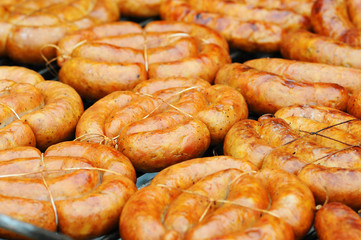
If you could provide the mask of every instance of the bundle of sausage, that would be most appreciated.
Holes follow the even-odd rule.
[[[81,99],[74,89],[62,83],[54,81],[46,81],[37,73],[31,70],[20,67],[6,67],[2,66],[0,72],[0,149],[6,149],[18,146],[36,146],[40,149],[45,149],[52,144],[72,138],[77,123],[83,111],[83,104]]]
[[[150,78],[177,76],[188,77],[198,77],[212,82],[218,69],[225,64],[230,62],[227,41],[215,31],[202,26],[178,22],[155,21],[150,23],[143,29],[139,24],[131,22],[120,22],[97,26],[86,30],[79,31],[66,37],[59,42],[58,62],[61,67],[59,74],[59,80],[74,87],[81,96],[92,99],[98,99],[118,90],[131,90],[140,82]]]
[[[109,143],[114,145],[131,160],[137,170],[145,172],[156,171],[183,160],[201,156],[208,148],[211,142],[215,144],[222,142],[225,135],[235,122],[248,117],[248,110],[242,95],[232,88],[224,85],[216,85],[212,86],[206,81],[201,79],[181,78],[172,77],[163,79],[151,79],[138,84],[133,91],[117,91],[101,99],[85,111],[78,123],[75,136],[80,140]]]
[[[38,64],[43,63],[45,59],[49,60],[55,57],[56,51],[52,45],[55,44],[66,34],[104,22],[116,21],[119,17],[119,11],[115,2],[111,0],[34,0],[24,1],[10,0],[0,4],[0,56],[8,56],[18,62],[30,64]]]
[[[308,231],[312,224],[315,206],[312,194],[305,184],[291,174],[280,170],[264,170],[257,172],[257,168],[252,164],[244,160],[225,156],[218,156],[191,160],[174,165],[160,172],[152,181],[150,185],[140,190],[131,197],[124,208],[120,220],[120,234],[123,240],[142,239],[274,239],[282,240],[301,239]]]
[[[225,154],[249,160],[259,167],[270,169],[282,169],[296,175],[309,186],[315,197],[316,202],[321,204],[327,200],[341,202],[355,209],[361,209],[361,172],[359,167],[361,163],[361,124],[360,120],[348,114],[332,108],[309,106],[292,106],[276,111],[275,116],[267,115],[261,116],[258,121],[252,120],[244,120],[235,124],[226,135],[224,143],[224,150]]]
[[[308,17],[314,0],[260,1],[255,1],[237,0],[233,1],[215,0],[166,0],[161,4],[160,13],[161,17],[166,20],[171,20],[198,23],[212,28],[220,32],[229,42],[232,47],[239,48],[246,51],[260,51],[271,52],[279,50],[282,34],[285,31],[310,28],[310,22]]]
[[[126,157],[117,151],[109,147],[96,144],[76,142],[65,142],[49,147],[43,155],[37,149],[30,147],[19,147],[8,150],[2,150],[0,156],[0,212],[15,218],[52,231],[59,231],[75,239],[87,239],[105,234],[115,229],[118,225],[120,214],[126,201],[137,190],[135,184],[136,176],[134,168]],[[6,238],[19,238],[19,236],[0,228],[0,236]]]

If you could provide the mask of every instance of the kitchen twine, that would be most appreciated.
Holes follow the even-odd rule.
[[[69,59],[72,57],[71,56],[67,54],[63,54],[60,56],[55,57],[49,60],[47,58],[44,53],[44,49],[50,47],[54,48],[59,52],[61,52],[61,50],[57,45],[53,44],[46,44],[41,48],[40,53],[42,58],[45,62],[47,68],[55,78],[57,76],[57,72],[53,66],[51,64],[55,61],[60,57],[64,58],[65,59]],[[144,64],[146,72],[148,73],[149,71],[148,49],[147,44],[152,43],[147,40],[146,30],[143,30],[142,33],[144,39],[143,48]],[[191,35],[187,33],[174,33],[167,37],[169,39],[170,38],[183,37],[191,37]],[[88,42],[88,40],[83,40],[74,45],[70,52],[71,53],[77,48],[82,45]],[[200,41],[209,44],[210,42],[204,39],[200,39]]]
[[[188,190],[175,187],[168,186],[164,184],[157,184],[154,186],[156,186],[164,188],[173,189],[185,193],[197,196],[204,198],[209,202],[206,208],[199,219],[198,222],[202,221],[209,211],[212,205],[212,204],[219,203],[226,203],[239,206],[263,213],[265,213],[273,216],[277,218],[282,218],[274,212],[254,207],[239,203],[235,201],[231,201],[222,199],[214,199],[209,197],[209,196],[199,193]],[[236,182],[238,179],[245,175],[250,174],[255,174],[258,172],[256,171],[250,171],[239,174],[237,177],[233,179],[229,185],[229,186]]]
[[[102,138],[102,140],[98,144],[109,145],[117,149],[118,148],[117,141],[121,133],[121,131],[116,137],[110,138],[103,134],[99,133],[86,133],[73,140],[76,141],[87,141],[93,138]],[[192,90],[194,89],[198,89],[198,87],[197,86],[193,86],[179,91],[173,94],[166,99],[165,100],[159,97],[154,96],[154,95],[143,93],[136,93],[137,95],[149,97],[153,99],[158,99],[172,108],[178,111],[186,116],[190,118],[193,118],[193,116],[187,113],[168,102],[166,101],[169,99],[173,97]],[[152,115],[162,104],[158,104],[155,108],[142,118],[143,120],[146,119]]]

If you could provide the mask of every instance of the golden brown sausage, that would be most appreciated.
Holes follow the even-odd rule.
[[[118,223],[119,216],[126,201],[136,190],[135,182],[136,176],[134,168],[126,157],[112,148],[96,144],[76,142],[65,142],[48,148],[44,155],[34,148],[16,148],[4,151],[0,163],[1,174],[0,183],[0,212],[19,219],[53,231],[57,230],[76,239],[85,239],[102,235],[111,231]],[[4,236],[14,238],[15,236],[1,230],[0,234],[5,234]],[[51,200],[55,202],[55,207],[51,204]],[[13,177],[8,176],[14,173]]]
[[[102,142],[107,141],[113,144],[117,143],[117,148],[130,158],[138,171],[156,171],[177,162],[200,156],[204,153],[210,144],[217,144],[223,141],[225,135],[234,123],[248,116],[248,110],[243,96],[231,87],[220,85],[211,86],[206,80],[174,77],[163,79],[151,79],[136,86],[133,92],[121,91],[115,92],[101,99],[85,111],[77,126],[76,136],[80,139],[95,142]]]
[[[164,170],[152,181],[151,185],[137,192],[129,201],[122,214],[120,222],[120,231],[122,239],[184,239],[216,239],[247,239],[257,233],[256,240],[271,236],[275,239],[293,239],[294,233],[298,240],[307,232],[312,223],[314,207],[314,201],[311,193],[308,188],[295,177],[282,171],[264,170],[254,175],[246,173],[244,166],[242,170],[234,169],[227,169],[225,165],[219,165],[220,169],[216,171],[216,166],[227,159],[225,156],[192,160],[178,164]],[[270,197],[272,202],[268,213],[257,214],[254,207],[262,208],[268,205],[267,193]],[[284,204],[285,199],[290,205],[293,211],[288,211]],[[223,198],[230,200],[220,204]],[[241,207],[236,204],[245,205],[249,207]],[[208,168],[209,164],[214,167]],[[300,219],[304,219],[301,224]],[[232,160],[228,157],[228,161]]]
[[[347,112],[356,117],[360,119],[361,117],[360,107],[361,103],[361,90],[360,90],[356,92],[349,98],[347,109]]]
[[[290,32],[284,35],[283,34],[281,45],[281,52],[284,57],[290,59],[313,62],[323,63],[347,67],[361,68],[361,61],[360,59],[361,49],[356,47],[352,47],[349,45],[339,41],[332,39],[328,37],[322,36],[305,31],[299,30],[294,32]]]
[[[315,219],[315,229],[320,240],[345,239],[361,239],[361,217],[355,212],[351,209],[345,205],[338,202],[332,202],[325,205],[319,210],[317,211]]]
[[[334,83],[346,88],[349,92],[353,93],[361,89],[361,83],[359,80],[361,77],[361,70],[354,68],[338,66],[334,66],[326,64],[307,62],[290,60],[278,58],[262,58],[246,61],[244,64],[251,67],[261,71],[264,71],[284,76],[285,78],[292,79],[302,82],[314,83],[315,82]]]
[[[150,17],[154,17],[158,15],[159,15],[159,9],[161,4],[161,0],[117,0],[120,10],[121,14],[125,16],[138,17],[146,18]]]
[[[360,13],[361,5],[361,1],[359,0],[347,0],[346,2],[349,16],[352,22],[356,27],[360,29],[361,27],[361,17],[359,13]]]
[[[237,0],[240,2],[244,2],[252,6],[259,7],[263,7],[269,9],[283,9],[297,12],[298,13],[305,16],[310,17],[313,4],[314,4],[315,0]]]
[[[58,1],[38,1],[32,0],[25,3],[16,1],[12,1],[6,5],[6,11],[2,17],[0,25],[2,26],[0,46],[1,55],[5,54],[16,61],[31,64],[38,64],[44,62],[43,56],[49,60],[55,57],[55,48],[49,46],[56,43],[66,34],[104,22],[114,21],[119,18],[119,11],[115,2],[109,0],[101,1],[79,0],[73,1],[69,0],[60,2]]]
[[[49,146],[55,143],[66,140],[72,137],[74,131],[78,121],[83,111],[83,105],[80,97],[75,90],[65,84],[54,81],[45,81],[35,85],[40,91],[44,97],[45,104],[44,108],[38,110],[23,116],[21,119],[30,125],[35,134],[38,148],[45,149]]]
[[[50,145],[71,138],[75,129],[78,120],[83,111],[83,105],[80,96],[70,87],[64,84],[53,81],[46,81],[37,73],[31,70],[20,67],[0,67],[0,109],[0,131],[2,136],[0,141],[1,149],[18,146],[36,146],[44,151]]]
[[[227,63],[231,62],[228,52],[228,46],[226,40],[215,31],[199,25],[176,22],[155,21],[150,23],[143,29],[137,24],[130,22],[123,22],[101,25],[85,30],[79,31],[62,39],[59,44],[58,63],[61,67],[59,74],[59,80],[72,86],[84,97],[92,99],[98,99],[118,90],[131,90],[139,83],[150,78],[164,78],[173,76],[194,77],[201,78],[213,82],[216,73],[220,67]]]
[[[298,82],[292,79],[287,79],[281,76],[257,70],[240,63],[232,63],[221,68],[216,77],[215,83],[220,84],[225,84],[236,88],[244,96],[251,111],[258,113],[273,113],[283,107],[298,104],[303,104],[318,105],[332,107],[344,110],[347,107],[348,95],[347,91],[342,87],[336,84],[320,83],[306,83]]]
[[[357,209],[361,207],[360,196],[360,166],[361,162],[360,135],[360,122],[357,118],[336,109],[314,106],[292,106],[277,111],[274,117],[267,115],[260,117],[258,122],[252,120],[242,121],[234,125],[225,138],[224,153],[244,158],[253,162],[264,169],[282,169],[294,174],[307,184],[313,193],[317,203],[322,203],[328,199],[332,201],[339,201]]]
[[[355,47],[361,47],[361,30],[356,28],[353,24],[349,19],[346,0],[317,0],[314,5],[312,9],[312,13],[311,18],[313,27],[316,32],[322,35],[328,36],[335,39],[342,41]]]
[[[160,11],[162,18],[175,21],[194,22],[205,25],[221,32],[229,42],[232,47],[240,48],[247,51],[264,51],[268,52],[277,51],[279,48],[282,32],[282,28],[276,25],[257,21],[250,21],[246,22],[227,16],[223,16],[213,13],[198,11],[196,9],[192,9],[186,1],[170,0],[163,2]]]

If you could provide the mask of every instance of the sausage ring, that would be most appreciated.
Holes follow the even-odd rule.
[[[70,87],[64,84],[53,81],[45,81],[37,72],[20,67],[0,67],[0,145],[0,149],[6,149],[17,146],[36,146],[40,149],[45,149],[52,144],[71,138],[75,129],[78,120],[83,112],[83,105],[80,96]]]
[[[247,161],[224,156],[219,156],[192,160],[174,165],[160,172],[152,181],[150,185],[142,189],[132,196],[123,210],[120,220],[120,232],[122,239],[128,240],[133,239],[237,239],[245,238],[264,239],[268,237],[276,239],[300,239],[311,228],[315,205],[312,194],[305,184],[289,173],[278,170],[266,170],[255,172],[256,168]]]
[[[282,169],[297,175],[301,180],[307,184],[313,193],[317,203],[323,203],[327,200],[341,202],[355,209],[361,209],[361,172],[359,167],[361,160],[361,122],[356,118],[348,114],[335,109],[313,106],[292,106],[281,109],[275,113],[275,118],[268,115],[261,116],[258,122],[253,120],[240,121],[234,125],[225,137],[224,146],[225,154],[243,158],[250,161],[263,168]]]
[[[282,32],[284,30],[293,30],[303,28],[309,28],[310,24],[309,19],[292,11],[277,9],[268,9],[260,7],[255,7],[251,4],[235,1],[213,0],[167,0],[162,3],[160,10],[160,14],[163,19],[176,21],[193,22],[207,26],[220,32],[229,42],[231,46],[247,51],[265,51],[267,52],[278,51]]]
[[[43,155],[36,148],[26,147],[20,147],[1,151],[0,164],[1,173],[0,178],[0,212],[18,219],[52,231],[57,230],[73,238],[80,239],[87,239],[105,234],[113,230],[118,224],[120,214],[125,203],[136,190],[135,182],[136,178],[135,170],[127,158],[117,151],[109,147],[96,144],[77,142],[65,142],[49,147]],[[0,236],[8,238],[17,238],[19,237],[0,228]]]
[[[316,82],[312,83],[306,82],[301,82],[278,75],[255,69],[244,64],[236,63],[226,65],[220,69],[216,77],[215,83],[220,84],[225,84],[235,88],[244,96],[251,111],[259,114],[276,112],[279,108],[297,104],[303,104],[318,105],[337,108],[337,109],[346,110],[348,98],[348,93],[346,89],[336,84]]]
[[[52,0],[30,0],[26,1],[10,0],[0,4],[0,56],[8,56],[15,61],[28,64],[39,64],[44,62],[44,59],[51,59],[55,57],[56,53],[55,48],[50,45],[55,44],[66,34],[104,22],[114,21],[119,18],[119,11],[115,2],[111,0],[66,0],[62,1]]]
[[[247,118],[248,110],[242,95],[232,88],[224,85],[211,86],[207,81],[199,79],[175,78],[153,79],[143,82],[136,86],[133,92],[127,91],[117,91],[101,99],[84,112],[77,126],[76,133],[77,138],[94,142],[104,142],[103,139],[114,140],[117,144],[117,149],[127,156],[132,162],[137,170],[144,171],[156,171],[177,162],[200,156],[206,151],[210,143],[215,144],[222,142],[225,135],[234,123],[241,119]]]
[[[91,99],[99,99],[114,91],[121,90],[132,90],[136,84],[149,78],[159,78],[175,76],[190,77],[197,77],[213,82],[216,73],[220,67],[227,63],[231,62],[228,51],[228,45],[224,38],[216,32],[203,26],[178,22],[153,21],[142,29],[140,25],[130,22],[120,22],[102,25],[85,30],[81,30],[62,39],[59,44],[58,63],[61,67],[59,74],[59,80],[74,87],[81,96]]]

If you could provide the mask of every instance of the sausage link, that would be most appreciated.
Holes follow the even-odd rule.
[[[316,213],[315,222],[315,229],[320,240],[345,239],[361,239],[361,219],[359,215],[347,206],[337,202],[333,202],[325,205]]]
[[[258,113],[273,113],[283,107],[299,104],[305,104],[327,106],[340,109],[346,109],[347,106],[348,96],[347,90],[337,84],[319,83],[303,83],[287,79],[277,75],[260,71],[239,63],[235,63],[223,66],[217,74],[215,83],[220,84],[225,84],[236,88],[244,96],[251,111]]]
[[[339,66],[334,66],[326,64],[297,61],[277,58],[261,58],[259,59],[250,60],[243,63],[246,65],[254,68],[261,71],[264,71],[284,76],[285,78],[292,79],[302,82],[313,83],[317,82],[332,83],[337,84],[347,89],[350,93],[354,93],[361,89],[361,83],[359,80],[361,77],[361,70],[359,69]]]
[[[289,59],[305,61],[322,63],[341,66],[348,67],[361,68],[361,61],[359,57],[361,53],[361,49],[356,47],[349,46],[349,45],[339,41],[332,39],[328,37],[322,36],[305,31],[301,30],[297,30],[283,35],[281,45],[281,52],[284,57]]]

